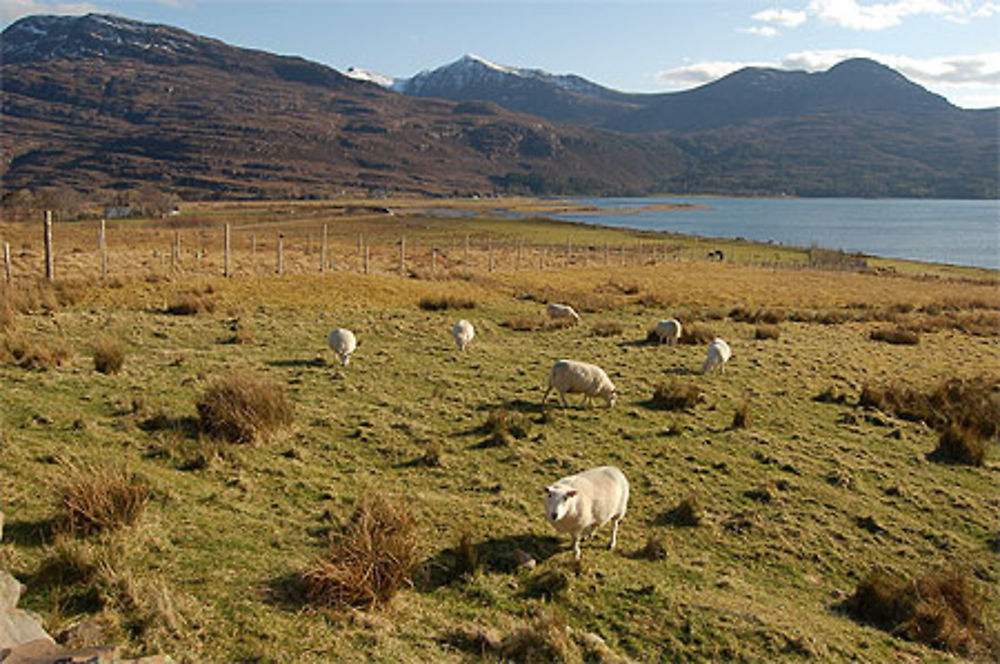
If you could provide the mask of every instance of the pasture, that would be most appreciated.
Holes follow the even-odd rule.
[[[39,613],[53,635],[85,619],[99,624],[104,639],[137,654],[159,652],[190,662],[310,662],[639,661],[986,661],[1000,652],[1000,453],[993,435],[982,466],[943,462],[933,455],[940,435],[931,424],[858,404],[864,387],[894,385],[928,393],[948,379],[988,381],[987,408],[997,408],[1000,367],[1000,283],[995,273],[875,259],[866,270],[809,268],[808,251],[731,241],[710,241],[497,216],[485,208],[469,219],[402,207],[391,219],[363,214],[325,217],[312,204],[203,206],[182,215],[208,242],[207,256],[168,262],[174,221],[117,222],[109,230],[129,233],[108,279],[96,279],[92,224],[55,224],[67,253],[54,288],[24,276],[38,270],[38,228],[0,224],[1,237],[18,250],[19,277],[5,289],[0,331],[0,508],[6,517],[0,562],[28,585],[22,605]],[[408,582],[388,603],[371,608],[330,607],[309,600],[301,577],[348,525],[359,499],[375,493],[401,500],[412,513],[420,561]],[[861,621],[846,608],[858,585],[877,570],[915,575],[956,569],[982,604],[984,622],[946,649]],[[543,517],[543,486],[560,477],[599,465],[618,465],[631,482],[632,498],[613,553],[604,530],[584,545],[581,565]],[[217,440],[200,429],[197,405],[210,386],[234,370],[258,377],[288,398],[291,422],[250,445]],[[150,500],[132,525],[91,534],[64,532],[59,497],[69,481],[111,469],[126,470],[148,489]],[[614,409],[540,405],[548,369],[561,357],[602,365],[621,392]],[[646,340],[657,319],[670,317],[728,341],[734,353],[724,375],[699,373],[707,344],[661,346]],[[293,250],[285,275],[274,274],[268,247],[251,257],[245,242],[251,223],[263,239],[284,231]],[[218,243],[223,222],[243,232],[234,278],[222,278]],[[345,368],[325,345],[334,326],[352,329],[360,345]],[[671,382],[701,394],[692,407],[667,411],[652,395]],[[639,242],[677,248],[625,262],[604,261],[604,246],[638,247]],[[378,270],[360,273],[357,235],[385,237]],[[301,248],[318,223],[329,223],[332,264],[315,270],[316,245]],[[576,326],[545,326],[545,302],[571,303],[583,318]],[[118,372],[95,371],[94,348],[114,339],[125,357]],[[463,353],[456,350],[449,331],[459,317],[472,321],[477,336]],[[404,228],[411,252],[406,276],[398,275],[391,241]],[[871,333],[890,326],[911,330],[918,343],[892,344]],[[534,248],[515,270],[518,237]],[[725,249],[725,262],[706,261],[707,247]],[[577,253],[557,261],[570,233]],[[518,550],[534,558],[534,569],[518,567]],[[484,237],[493,239],[496,265],[491,271]],[[443,247],[439,264],[430,269],[430,247]],[[477,237],[467,263],[463,241]]]

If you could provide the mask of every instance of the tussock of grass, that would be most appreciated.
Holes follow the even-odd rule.
[[[651,534],[647,539],[645,545],[635,553],[635,557],[646,560],[653,561],[658,561],[666,559],[667,555],[667,550],[661,538]]]
[[[342,533],[332,537],[327,554],[302,574],[308,600],[313,604],[341,609],[351,607],[370,609],[388,603],[399,590],[412,584],[412,576],[419,562],[419,539],[414,518],[404,500],[373,491],[362,496],[349,523]]]
[[[107,335],[102,335],[94,342],[93,349],[93,357],[95,370],[104,374],[116,374],[120,372],[123,366],[125,358],[125,352],[123,344],[116,339]]]
[[[983,466],[987,453],[987,441],[976,433],[957,425],[950,425],[941,432],[936,449],[931,453],[930,458],[940,461],[976,466]]]
[[[896,573],[877,570],[860,583],[846,603],[846,608],[856,619],[870,623],[894,634],[938,649],[972,657],[1000,657],[1000,634],[988,627],[984,619],[983,600],[968,581],[968,573],[954,568],[946,568],[929,572],[912,579]]]
[[[8,335],[4,343],[4,353],[14,365],[30,370],[47,370],[62,366],[72,357],[72,350],[67,344],[60,340],[47,341],[37,336],[30,336],[19,334]]]
[[[997,439],[1000,429],[1000,378],[983,376],[972,378],[952,378],[944,380],[927,393],[895,383],[887,385],[864,385],[859,400],[859,406],[872,407],[908,420],[923,421],[940,432],[950,425],[957,425],[984,439]]]
[[[664,520],[669,523],[677,526],[694,527],[699,526],[704,517],[704,511],[701,505],[701,502],[696,493],[691,492],[673,508],[664,514]]]
[[[500,651],[502,660],[522,664],[549,664],[556,662],[563,664],[583,664],[582,655],[579,648],[570,636],[565,617],[555,606],[539,607],[530,622],[502,640]]]
[[[778,340],[780,337],[780,328],[776,325],[766,324],[756,326],[754,337],[757,340]]]
[[[427,443],[423,460],[424,465],[431,467],[439,467],[443,466],[444,447],[440,439],[434,438]]]
[[[255,339],[253,328],[247,321],[240,319],[230,321],[229,328],[231,335],[223,339],[222,343],[228,344],[241,345],[252,343]]]
[[[136,524],[151,496],[148,486],[136,476],[123,469],[106,467],[82,468],[73,479],[60,490],[58,498],[58,513],[57,522],[61,530],[75,534],[83,535],[114,530]]]
[[[772,309],[758,309],[754,310],[744,307],[736,307],[729,312],[729,318],[735,321],[740,322],[756,324],[776,325],[784,321],[786,317],[783,311]]]
[[[524,414],[504,408],[497,408],[490,411],[485,422],[481,427],[481,431],[489,436],[485,442],[489,446],[503,446],[512,444],[516,439],[524,439],[529,436],[532,424],[530,418]]]
[[[830,385],[821,392],[816,395],[813,399],[814,401],[822,403],[845,404],[848,400],[848,393],[836,385]]]
[[[871,331],[870,335],[870,339],[874,341],[881,341],[895,345],[918,345],[920,338],[917,332],[900,327],[895,328],[878,328]]]
[[[195,293],[188,293],[176,296],[165,309],[165,313],[173,315],[179,315],[183,316],[214,312],[215,308],[215,304],[212,299]]]
[[[292,420],[292,408],[286,397],[283,387],[267,378],[242,371],[235,371],[211,384],[196,405],[202,429],[210,435],[235,443],[246,444],[267,441],[280,429],[289,425]]]
[[[671,378],[669,382],[659,384],[655,389],[650,401],[651,405],[656,408],[668,410],[684,410],[693,408],[704,399],[700,389],[694,383],[684,383],[675,378]]]
[[[445,296],[427,297],[420,299],[418,305],[420,309],[427,311],[437,311],[453,309],[473,309],[476,305],[475,300],[446,295]]]
[[[623,333],[625,328],[623,324],[617,321],[610,320],[595,322],[591,329],[593,336],[606,337],[618,336]]]
[[[707,345],[711,343],[717,335],[712,330],[693,324],[682,326],[682,333],[677,343],[688,345]]]
[[[744,404],[735,410],[730,428],[734,430],[739,429],[745,429],[751,427],[751,419],[748,402]]]
[[[463,532],[454,550],[455,554],[455,564],[453,570],[455,576],[461,578],[470,578],[479,572],[482,567],[482,560],[479,552],[479,548],[470,533]]]

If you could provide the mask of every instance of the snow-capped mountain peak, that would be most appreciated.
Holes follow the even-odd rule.
[[[355,80],[370,82],[388,88],[392,88],[397,79],[389,76],[361,68],[351,66],[341,73]]]

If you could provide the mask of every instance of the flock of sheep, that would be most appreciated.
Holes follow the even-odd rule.
[[[602,466],[560,479],[545,488],[545,514],[557,532],[569,534],[572,538],[575,559],[579,560],[582,554],[580,544],[600,528],[613,521],[609,550],[615,548],[619,525],[626,512],[629,495],[629,483],[620,469],[610,466]],[[547,388],[542,400],[543,408],[551,391],[555,389],[559,393],[563,408],[567,407],[566,394],[583,394],[585,407],[595,398],[603,399],[611,408],[617,403],[618,391],[604,370],[593,364],[567,359],[556,361],[549,373]],[[349,329],[335,328],[328,336],[328,345],[339,357],[342,365],[347,366],[357,347],[357,338]],[[716,370],[723,374],[725,363],[733,356],[729,346],[722,338],[716,338],[709,344],[702,368],[703,373]],[[676,344],[681,335],[681,323],[674,318],[657,322],[655,333],[661,343]],[[462,352],[475,337],[474,326],[467,320],[463,319],[454,324],[451,333],[458,349]],[[555,319],[569,319],[579,323],[581,317],[568,305],[550,303],[547,308],[548,315]]]

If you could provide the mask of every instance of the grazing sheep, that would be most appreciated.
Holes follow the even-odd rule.
[[[616,544],[618,530],[621,519],[625,516],[629,497],[629,484],[623,473],[616,467],[603,466],[560,479],[550,486],[545,487],[545,504],[546,516],[558,532],[571,534],[573,538],[573,550],[576,561],[581,558],[580,542],[590,537],[597,529],[614,520],[609,549],[613,550]]]
[[[348,366],[351,354],[357,349],[357,341],[354,333],[349,330],[342,328],[335,328],[328,336],[328,343],[331,349],[339,355],[343,366]]]
[[[475,335],[474,327],[469,321],[462,319],[455,324],[452,329],[452,335],[459,350],[464,352],[464,349],[473,339]]]
[[[726,363],[732,356],[732,352],[728,344],[722,338],[715,338],[708,347],[707,356],[702,367],[702,373],[706,373],[711,370],[717,368],[720,373],[724,373],[724,367]]]
[[[671,345],[676,344],[680,337],[682,332],[681,324],[677,319],[673,319],[659,320],[656,326],[655,332],[661,344],[666,342]]]
[[[615,405],[618,395],[617,389],[613,384],[604,370],[595,365],[572,360],[559,360],[553,365],[548,378],[548,386],[542,401],[543,408],[551,389],[556,389],[560,394],[563,406],[567,408],[566,393],[580,393],[584,394],[583,404],[587,407],[595,396],[604,399],[608,404],[609,408]]]
[[[571,306],[562,304],[550,303],[547,307],[547,312],[551,319],[556,319],[571,318],[576,323],[580,322],[580,317]]]

